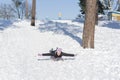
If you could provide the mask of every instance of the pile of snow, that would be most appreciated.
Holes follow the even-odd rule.
[[[36,27],[34,27],[30,26],[30,21],[29,21],[23,20],[25,21],[9,21],[11,22],[4,21],[0,21],[0,33],[0,80],[120,80],[120,56],[119,52],[120,44],[120,36],[119,38],[120,30],[120,23],[116,22],[100,21],[98,26],[96,26],[95,37],[95,49],[84,49],[81,47],[82,41],[83,23],[73,22],[69,20],[55,20],[48,22],[37,21],[36,23]],[[57,61],[57,62],[50,60],[44,60],[38,61],[38,58],[47,58],[45,57],[38,57],[37,54],[40,53],[47,52],[52,48],[56,49],[54,48],[59,47],[63,48],[63,52],[78,54],[74,60]]]

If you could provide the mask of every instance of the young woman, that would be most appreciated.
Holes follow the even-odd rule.
[[[50,53],[37,54],[39,55],[37,56],[51,56],[52,59],[57,60],[62,59],[62,56],[68,56],[73,57],[77,55],[75,54],[70,54],[62,52],[62,49],[60,48],[55,49],[57,50],[51,50]]]

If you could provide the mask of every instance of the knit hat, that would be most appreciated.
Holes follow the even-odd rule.
[[[57,51],[58,52],[62,52],[62,48],[57,48],[56,52]]]

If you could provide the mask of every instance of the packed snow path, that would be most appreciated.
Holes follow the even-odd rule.
[[[0,21],[0,80],[120,80],[120,55],[119,51],[120,47],[120,26],[119,22],[113,22],[101,21],[97,27],[96,25],[95,40],[95,49],[86,49],[84,50],[81,46],[82,32],[83,24],[81,21],[80,23],[69,21],[71,20],[66,20],[56,21],[57,20],[50,22],[45,22],[37,21],[36,27],[32,27],[29,25],[30,21],[14,21],[16,22],[8,21]],[[64,53],[65,52],[77,54],[76,59],[74,60],[57,61],[57,62],[50,60],[45,60],[39,61],[36,59],[40,58],[44,58],[42,57],[38,57],[37,55],[38,53],[47,52],[52,48],[56,49],[54,48],[59,47],[63,48]]]

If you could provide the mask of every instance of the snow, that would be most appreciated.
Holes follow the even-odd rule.
[[[42,21],[37,21],[36,23],[36,27],[34,27],[30,26],[30,21],[26,20],[10,21],[2,21],[1,19],[0,24],[0,80],[120,80],[120,56],[119,52],[120,44],[120,36],[119,38],[120,30],[120,23],[115,21],[100,21],[98,26],[96,26],[95,37],[95,49],[83,49],[81,46],[82,42],[83,22],[73,22],[70,20],[64,20]],[[59,47],[63,49],[63,52],[78,54],[79,55],[75,57],[75,60],[56,61],[48,60],[43,60],[39,61],[36,59],[49,58],[47,57],[38,57],[37,54],[40,53],[47,52],[52,48],[56,49],[54,48]]]

